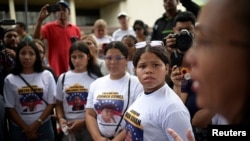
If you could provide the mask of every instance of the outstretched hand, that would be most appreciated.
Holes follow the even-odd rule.
[[[166,130],[168,131],[167,132],[173,137],[175,141],[183,141],[183,140],[179,135],[179,134],[174,131],[174,130],[170,128]],[[193,135],[192,134],[191,129],[188,129],[186,135],[186,136],[188,140],[189,141],[195,141],[195,139]]]

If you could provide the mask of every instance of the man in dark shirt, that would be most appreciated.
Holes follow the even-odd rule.
[[[14,67],[15,63],[15,55],[16,55],[15,51],[17,47],[19,41],[18,40],[18,35],[14,28],[4,29],[3,39],[0,39],[1,44],[0,47],[0,140],[6,140],[6,135],[7,129],[5,125],[6,125],[5,115],[5,111],[3,97],[3,91],[4,81],[5,77],[9,74],[12,68]]]
[[[177,10],[177,6],[179,2],[179,0],[163,0],[164,4],[163,3],[165,11],[165,12],[162,17],[158,18],[155,23],[153,27],[153,32],[151,38],[151,40],[163,40],[169,33],[173,33],[173,31],[172,29],[174,25],[174,18],[181,12]],[[198,5],[190,0],[182,0],[180,1],[185,8],[186,6],[186,10],[191,12],[195,15],[197,16],[200,8]]]

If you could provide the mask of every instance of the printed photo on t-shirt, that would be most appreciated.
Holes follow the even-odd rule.
[[[97,101],[94,105],[97,112],[97,114],[98,118],[102,125],[103,124],[118,124],[118,123],[120,120],[122,114],[124,102],[123,97],[123,95],[119,95],[118,93],[114,92],[108,92],[101,94],[97,96]]]
[[[125,112],[124,118],[126,122],[126,128],[125,126],[126,132],[126,136],[125,140],[128,141],[143,141],[143,129],[141,125],[141,120],[138,118],[140,114],[137,112],[133,110],[132,110]]]
[[[86,88],[84,88],[84,86],[78,84],[74,84],[74,85],[67,88],[66,88],[65,92],[66,90],[67,97],[66,95],[66,100],[68,104],[69,111],[72,113],[83,112],[85,109],[85,105],[87,100],[88,92]]]
[[[41,111],[41,110],[38,106],[38,105],[42,105],[43,103],[42,99],[43,93],[43,89],[38,87],[34,85],[32,86],[33,88],[36,92],[36,93],[29,87],[28,86],[22,87],[19,89],[18,90],[19,95],[21,95],[20,99],[20,103],[22,107],[22,112],[20,113],[25,114],[33,114]]]

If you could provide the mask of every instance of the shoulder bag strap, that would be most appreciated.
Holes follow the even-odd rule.
[[[47,106],[48,104],[48,102],[43,99],[35,90],[23,77],[19,74],[17,75],[25,82],[28,87],[30,87],[31,90],[40,98],[46,103]]]
[[[120,125],[124,115],[129,105],[130,97],[130,86],[131,80],[129,77],[128,88],[128,99],[126,107],[124,111],[118,124],[115,130],[115,134],[116,133]]]

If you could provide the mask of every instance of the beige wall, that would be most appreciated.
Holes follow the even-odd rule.
[[[150,27],[152,27],[153,26],[156,19],[162,16],[162,15],[165,11],[163,5],[163,0],[124,0],[119,3],[113,4],[101,9],[100,12],[101,17],[107,21],[109,27],[117,27],[120,25],[119,24],[116,17],[119,12],[122,11],[126,12],[129,15],[130,19],[130,23],[129,21],[130,26],[132,26],[135,20],[139,19],[144,21]],[[185,8],[183,8],[181,4],[179,6],[178,4],[178,9],[185,10]]]

